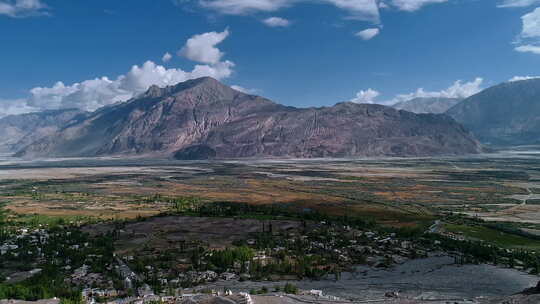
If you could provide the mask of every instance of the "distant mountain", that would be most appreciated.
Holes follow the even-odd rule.
[[[413,99],[396,103],[392,107],[399,110],[404,110],[415,113],[432,113],[436,114],[445,113],[449,109],[461,101],[463,99],[453,98],[431,97],[419,97]]]
[[[53,134],[65,125],[79,120],[84,118],[86,113],[80,110],[74,109],[66,109],[64,110],[53,110],[41,112],[7,116],[0,119],[0,152],[14,152],[19,150],[31,143],[46,136]]]
[[[540,78],[520,81],[503,83],[485,90],[464,100],[446,112],[474,133],[478,139],[483,142],[498,145],[512,145],[535,144],[540,143]]]
[[[368,156],[418,156],[476,153],[482,150],[474,138],[460,125],[446,115],[424,114],[419,115],[379,105],[340,103],[332,107],[302,109],[280,105],[264,98],[239,92],[211,78],[206,77],[163,88],[153,86],[145,94],[123,103],[98,110],[86,118],[34,143],[19,151],[18,156],[92,156],[126,154],[130,155],[171,156],[181,159],[235,158],[248,157],[293,157],[298,158]]]

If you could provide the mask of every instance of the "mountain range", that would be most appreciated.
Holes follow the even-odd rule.
[[[438,114],[445,113],[446,111],[462,101],[462,99],[456,98],[430,97],[419,97],[397,103],[391,106],[399,110],[404,110],[419,114],[422,113],[431,113]]]
[[[39,139],[53,134],[63,127],[80,120],[84,119],[88,113],[77,109],[63,109],[61,110],[48,110],[48,111],[6,116],[0,119],[0,153],[6,153],[19,150]]]
[[[467,130],[446,115],[432,114],[416,114],[380,105],[358,104],[349,102],[339,103],[331,107],[309,108],[297,108],[281,105],[264,98],[237,91],[209,77],[205,77],[162,88],[151,86],[147,92],[126,102],[102,108],[73,120],[50,134],[35,140],[17,151],[16,156],[35,157],[56,157],[122,155],[139,155],[193,159],[260,157],[278,157],[301,158],[326,157],[455,155],[481,152],[481,146]]]
[[[540,143],[540,79],[531,79],[522,81],[506,82],[486,89],[464,100],[447,111],[447,113],[474,133],[474,134],[482,143],[494,145],[528,145]]]

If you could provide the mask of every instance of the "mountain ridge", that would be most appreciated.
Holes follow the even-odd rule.
[[[530,79],[518,81],[502,83],[484,90],[464,100],[447,111],[447,114],[473,132],[478,139],[487,144],[500,145],[512,145],[535,144],[540,143],[540,79]]]
[[[35,141],[41,137],[51,135],[61,128],[84,118],[88,113],[84,111],[76,109],[62,109],[58,110],[48,110],[40,112],[35,112],[16,115],[10,115],[0,118],[0,152],[7,152],[21,149]]]
[[[419,97],[396,103],[392,107],[400,110],[404,110],[419,114],[423,113],[427,113],[440,114],[445,113],[447,110],[463,100],[463,99],[458,98],[430,97]]]
[[[409,156],[450,155],[481,152],[481,148],[477,141],[463,128],[448,116],[431,114],[415,114],[379,105],[362,105],[349,102],[339,103],[331,107],[313,108],[297,108],[281,105],[265,98],[237,91],[210,77],[205,77],[162,88],[152,86],[143,94],[126,102],[93,112],[84,120],[29,145],[15,155],[28,157],[45,155],[60,157],[118,155],[142,155],[175,156],[182,159],[231,158],[258,157],[296,157],[300,158],[366,156]]]

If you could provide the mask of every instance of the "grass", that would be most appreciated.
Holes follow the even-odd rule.
[[[19,223],[28,225],[29,224],[33,226],[45,225],[49,226],[53,226],[61,224],[66,224],[72,222],[88,223],[96,221],[96,218],[90,217],[89,216],[85,217],[69,215],[56,216],[44,215],[41,214],[23,215],[18,214],[14,220],[14,221]]]
[[[503,232],[482,226],[477,225],[473,226],[453,224],[445,224],[444,227],[447,231],[462,235],[471,239],[484,241],[503,248],[514,249],[540,249],[540,241],[530,239],[525,237]]]

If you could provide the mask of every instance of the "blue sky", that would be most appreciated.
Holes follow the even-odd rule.
[[[540,0],[231,0],[0,0],[0,115],[64,107],[79,107],[91,110],[103,105],[134,96],[151,84],[166,85],[190,78],[208,75],[287,105],[300,106],[325,106],[345,101],[389,103],[418,96],[465,97],[483,88],[520,76],[535,76],[540,74],[540,48],[537,43],[540,36]],[[163,56],[168,52],[171,58],[164,63]]]

